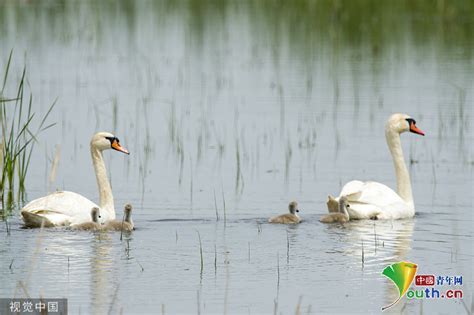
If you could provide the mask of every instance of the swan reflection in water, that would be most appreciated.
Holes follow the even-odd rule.
[[[112,311],[118,313],[119,309],[114,309],[119,301],[114,298],[118,293],[121,274],[117,268],[116,258],[115,255],[118,255],[117,250],[121,250],[121,246],[117,246],[113,241],[114,233],[102,232],[94,233],[94,237],[91,241],[90,272],[90,296],[93,314],[106,314]]]
[[[329,242],[331,247],[325,249],[327,252],[346,257],[347,269],[358,270],[362,272],[351,273],[352,277],[367,277],[372,278],[381,283],[384,291],[384,299],[379,301],[372,301],[372,303],[380,304],[380,308],[391,303],[399,297],[398,290],[389,279],[382,275],[383,269],[387,266],[400,261],[410,261],[413,232],[415,225],[415,219],[403,219],[399,220],[353,220],[346,223],[324,224],[327,234],[333,241]],[[406,302],[403,298],[395,305],[390,310],[401,310]],[[375,286],[370,290],[374,290],[373,296],[381,296],[375,290],[380,290],[380,286]]]

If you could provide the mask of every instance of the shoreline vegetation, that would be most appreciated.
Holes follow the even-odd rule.
[[[10,72],[10,66],[12,62],[13,54],[13,50],[11,50],[0,83],[0,124],[1,128],[0,149],[1,154],[0,163],[1,167],[0,190],[1,207],[0,212],[0,218],[6,221],[8,216],[16,206],[25,201],[26,187],[26,181],[30,162],[37,138],[42,132],[54,126],[56,123],[48,123],[48,117],[57,102],[53,102],[45,114],[41,117],[34,112],[34,98],[28,83],[26,65],[24,66],[18,82],[9,82],[13,76]]]
[[[293,54],[305,60],[312,57],[321,46],[326,46],[331,50],[360,49],[363,56],[377,57],[407,41],[419,46],[437,46],[444,50],[458,51],[461,47],[461,55],[471,58],[474,44],[474,2],[460,0],[440,1],[421,0],[415,1],[407,0],[389,1],[367,0],[344,1],[338,0],[308,0],[286,1],[279,0],[215,1],[210,0],[166,1],[99,1],[90,6],[89,2],[75,1],[18,3],[13,1],[0,3],[0,32],[8,37],[12,27],[18,33],[23,34],[33,41],[41,41],[45,36],[56,41],[64,43],[73,42],[77,36],[85,36],[98,45],[108,39],[102,35],[108,27],[125,32],[121,35],[133,44],[141,30],[139,26],[141,18],[150,19],[149,27],[159,33],[169,23],[179,22],[191,36],[188,42],[196,48],[204,47],[206,43],[206,34],[228,29],[229,25],[237,23],[248,24],[250,31],[267,44],[277,44],[281,41],[289,42]],[[74,28],[83,18],[87,22],[79,35]],[[34,25],[45,25],[36,29]]]

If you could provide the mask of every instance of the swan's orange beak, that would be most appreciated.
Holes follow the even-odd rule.
[[[410,131],[417,134],[424,136],[425,135],[423,131],[420,130],[412,120],[410,123]]]
[[[111,145],[111,147],[115,150],[122,152],[129,155],[130,154],[129,151],[120,145],[118,140],[116,139],[114,139]]]

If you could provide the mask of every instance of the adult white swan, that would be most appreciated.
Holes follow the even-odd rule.
[[[33,200],[24,207],[21,212],[22,218],[26,227],[40,227],[42,223],[46,227],[76,225],[91,221],[91,209],[98,206],[88,199],[76,193],[67,191],[59,191],[38,199]],[[91,154],[99,190],[100,216],[99,223],[115,219],[115,213],[113,197],[111,187],[107,175],[105,165],[102,154],[103,150],[113,149],[128,154],[130,153],[120,145],[119,139],[110,133],[106,132],[99,132],[94,135],[91,140],[90,145]]]
[[[398,113],[391,116],[388,120],[385,126],[385,132],[386,140],[394,162],[397,184],[397,193],[383,184],[375,182],[352,181],[346,184],[337,198],[329,196],[327,204],[329,212],[338,212],[338,203],[341,196],[345,196],[349,204],[348,210],[350,219],[397,219],[413,217],[415,213],[415,209],[414,204],[409,174],[404,161],[400,138],[401,133],[408,131],[424,136],[424,134],[416,125],[416,121],[408,115]]]

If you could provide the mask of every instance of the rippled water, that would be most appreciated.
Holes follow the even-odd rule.
[[[441,23],[432,17],[402,16],[399,21],[412,20],[411,27],[392,28],[399,17],[393,17],[379,30],[350,34],[351,24],[345,21],[325,29],[318,20],[306,28],[315,10],[264,7],[259,1],[241,4],[225,1],[223,7],[191,1],[173,5],[166,2],[122,2],[118,5],[81,2],[22,4],[7,2],[0,4],[1,70],[12,47],[14,51],[13,76],[19,77],[25,60],[36,111],[43,114],[57,96],[58,103],[50,119],[59,124],[41,135],[35,150],[27,185],[28,201],[57,189],[73,190],[98,201],[88,142],[94,131],[111,130],[132,153],[129,157],[111,151],[105,154],[119,215],[125,202],[133,203],[136,231],[120,240],[119,233],[93,233],[54,229],[22,229],[18,210],[9,219],[11,234],[7,235],[4,223],[0,225],[0,297],[22,296],[67,297],[71,313],[284,313],[355,313],[376,312],[399,297],[395,286],[380,273],[386,265],[406,259],[418,264],[418,274],[463,275],[464,301],[405,301],[398,303],[392,311],[411,313],[462,313],[472,309],[472,220],[472,143],[473,65],[471,36],[461,31],[473,23],[472,16],[462,24]],[[392,112],[406,112],[415,118],[427,137],[405,134],[401,138],[410,171],[417,213],[414,219],[394,221],[354,221],[344,225],[323,225],[317,219],[326,212],[326,195],[337,194],[344,183],[353,179],[376,180],[395,188],[393,165],[382,134],[385,121]],[[299,201],[303,223],[297,226],[268,225],[267,218],[283,212],[292,198]],[[61,156],[55,183],[47,183],[55,146],[60,144]],[[442,39],[427,20],[451,34]],[[199,235],[202,241],[203,265],[201,270]]]

